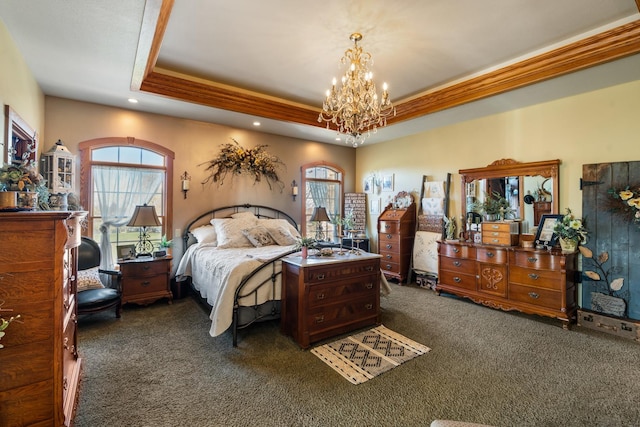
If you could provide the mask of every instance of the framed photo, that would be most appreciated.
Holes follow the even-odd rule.
[[[373,177],[369,177],[365,179],[364,184],[364,192],[369,194],[373,193],[374,189],[374,184]]]
[[[542,216],[539,223],[535,239],[535,243],[537,247],[541,246],[549,249],[557,244],[558,239],[558,235],[554,232],[554,228],[557,222],[561,221],[564,215],[548,214]]]
[[[371,199],[370,202],[370,214],[379,214],[380,212],[380,199],[378,198],[374,199]]]
[[[122,245],[117,246],[117,251],[118,259],[123,260],[127,260],[135,258],[135,245],[131,244],[129,245]]]
[[[394,189],[394,174],[389,174],[391,175],[387,175],[383,176],[382,181],[382,191],[393,191]]]

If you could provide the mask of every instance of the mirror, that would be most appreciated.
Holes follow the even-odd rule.
[[[474,207],[485,202],[490,195],[494,198],[500,197],[506,209],[505,219],[517,219],[522,221],[522,233],[529,233],[530,229],[537,226],[543,214],[557,214],[559,209],[559,168],[560,160],[553,160],[538,162],[521,163],[511,159],[500,159],[485,167],[480,168],[460,170],[463,191],[461,205],[466,218],[467,212],[472,212]]]

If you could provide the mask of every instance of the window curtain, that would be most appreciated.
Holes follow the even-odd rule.
[[[148,204],[164,180],[164,172],[145,169],[102,166],[94,166],[92,173],[94,180],[95,190],[94,194],[97,198],[99,210],[99,215],[102,219],[100,246],[102,254],[100,268],[105,269],[112,269],[114,264],[110,239],[110,233],[111,227],[120,227],[124,225],[130,220],[136,205]]]

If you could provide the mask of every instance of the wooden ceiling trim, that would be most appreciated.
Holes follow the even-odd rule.
[[[272,119],[318,126],[317,118],[320,110],[277,98],[262,96],[256,93],[216,85],[188,79],[153,71],[142,84],[141,90],[189,102],[251,115]]]
[[[389,119],[390,124],[418,117],[457,106],[569,73],[631,55],[640,52],[640,20],[638,20],[537,56],[500,69],[406,101],[399,101],[396,106],[397,114],[395,118]]]

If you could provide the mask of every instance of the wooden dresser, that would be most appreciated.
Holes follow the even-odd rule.
[[[415,203],[411,203],[407,208],[399,209],[395,209],[389,206],[383,211],[378,220],[378,251],[382,257],[381,264],[381,268],[384,275],[389,278],[393,278],[403,282],[409,277],[409,271],[412,252],[416,229],[416,210]]]
[[[307,259],[294,256],[290,256],[283,259],[281,330],[283,334],[290,335],[303,348],[307,348],[311,343],[363,327],[380,323],[380,255],[364,253],[360,255],[351,254],[328,257],[311,257]]]
[[[436,291],[444,291],[461,296],[490,307],[552,317],[562,320],[565,328],[574,320],[577,308],[577,286],[574,282],[577,272],[577,253],[564,254],[557,250],[550,251],[515,247],[505,247],[446,241],[438,242],[439,264],[439,278]]]
[[[41,426],[71,426],[77,399],[81,360],[78,356],[76,333],[76,292],[77,248],[80,244],[80,222],[87,213],[81,212],[39,212],[0,213],[0,238],[3,248],[0,252],[0,301],[4,301],[3,309],[13,309],[12,315],[21,315],[20,322],[12,322],[1,342],[6,347],[0,350],[0,426],[36,425]],[[3,312],[3,317],[8,317],[7,312]]]

